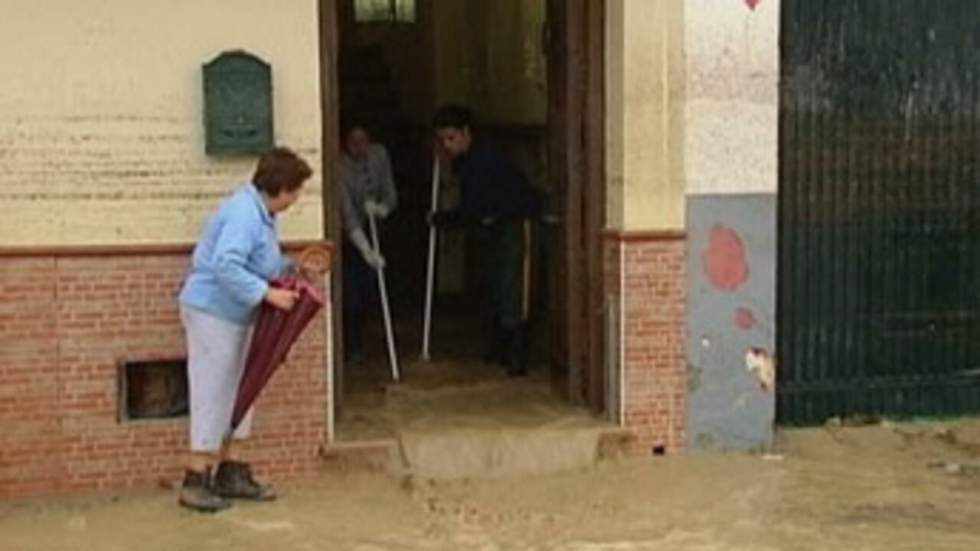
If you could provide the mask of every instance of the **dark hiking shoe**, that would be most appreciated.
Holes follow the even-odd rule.
[[[352,367],[359,367],[364,365],[364,358],[363,354],[359,351],[349,351],[345,358],[345,364]]]
[[[210,471],[198,472],[187,470],[179,495],[178,501],[181,506],[195,511],[212,513],[224,510],[232,506],[229,501],[214,493],[210,486]]]
[[[259,483],[253,478],[250,467],[247,463],[236,461],[223,461],[219,466],[214,479],[214,492],[225,498],[245,499],[257,501],[271,501],[276,499],[276,494],[270,487]]]
[[[526,376],[528,373],[528,337],[526,324],[521,324],[513,330],[512,337],[508,345],[506,367],[508,375],[514,377]]]
[[[504,359],[503,355],[499,349],[494,345],[490,345],[487,350],[482,359],[483,363],[492,365],[504,363]]]
[[[526,365],[516,364],[512,364],[507,366],[506,374],[510,377],[524,377],[529,375]]]
[[[513,337],[513,332],[500,326],[495,323],[490,340],[487,347],[487,351],[483,357],[484,363],[491,364],[506,365],[508,361],[509,348]]]

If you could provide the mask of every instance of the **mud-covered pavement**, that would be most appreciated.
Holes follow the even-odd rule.
[[[266,505],[243,504],[230,511],[209,517],[179,510],[170,491],[42,499],[0,504],[0,550],[180,551],[185,550],[548,550],[977,550],[980,544],[980,421],[949,425],[919,424],[833,427],[781,433],[778,456],[670,457],[601,464],[587,471],[526,478],[440,482],[359,472],[326,472],[317,479],[286,485],[280,502]]]

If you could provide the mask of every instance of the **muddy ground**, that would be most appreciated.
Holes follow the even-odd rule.
[[[165,490],[0,503],[0,550],[200,551],[215,550],[563,550],[673,550],[980,550],[980,420],[950,424],[881,424],[864,427],[833,427],[781,432],[777,456],[680,456],[602,463],[593,468],[569,473],[505,479],[444,482],[355,471],[326,471],[315,479],[285,485],[280,502],[264,505],[242,504],[229,511],[211,516],[195,514],[177,508],[173,492]]]

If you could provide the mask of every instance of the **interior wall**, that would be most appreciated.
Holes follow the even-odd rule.
[[[321,119],[317,1],[236,0],[232,10],[228,3],[184,0],[150,3],[125,0],[5,0],[0,25],[4,46],[0,51],[0,65],[4,70],[4,84],[0,89],[0,195],[6,213],[0,222],[0,245],[52,245],[187,242],[196,239],[203,221],[222,197],[251,176],[256,157],[207,157],[204,148],[202,65],[227,49],[247,49],[272,65],[276,142],[294,147],[316,169],[320,167]],[[283,236],[288,239],[323,237],[321,177],[317,170],[299,203],[283,219]]]
[[[776,186],[778,43],[778,1],[762,2],[751,7],[742,1],[719,6],[712,0],[651,0],[640,2],[609,0],[607,7],[607,152],[608,222],[611,228],[627,230],[679,229],[685,227],[684,193],[775,192]]]
[[[395,24],[381,23],[358,23],[354,21],[351,0],[340,0],[338,4],[339,10],[340,40],[342,49],[376,47],[380,50],[384,61],[391,74],[391,81],[399,101],[399,112],[409,123],[426,124],[434,107],[435,87],[435,65],[433,53],[435,48],[435,34],[433,30],[433,0],[416,0],[416,22]]]
[[[542,31],[546,13],[544,0],[466,0],[431,0],[434,18],[436,102],[455,101],[466,103],[478,112],[484,122],[496,125],[544,125],[547,107],[546,62],[542,46]]]
[[[400,100],[401,113],[412,123],[425,124],[438,104],[448,101],[464,102],[479,113],[482,121],[496,125],[544,125],[547,101],[545,56],[541,46],[545,9],[544,0],[417,0],[417,22],[408,24],[354,23],[351,3],[340,1],[341,47],[365,47],[376,44],[382,52]]]

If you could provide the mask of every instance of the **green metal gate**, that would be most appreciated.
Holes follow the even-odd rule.
[[[862,414],[900,416],[953,415],[980,411],[980,154],[980,2],[973,0],[783,0],[782,5],[779,174],[778,355],[777,421],[786,424],[816,424],[830,417]]]

